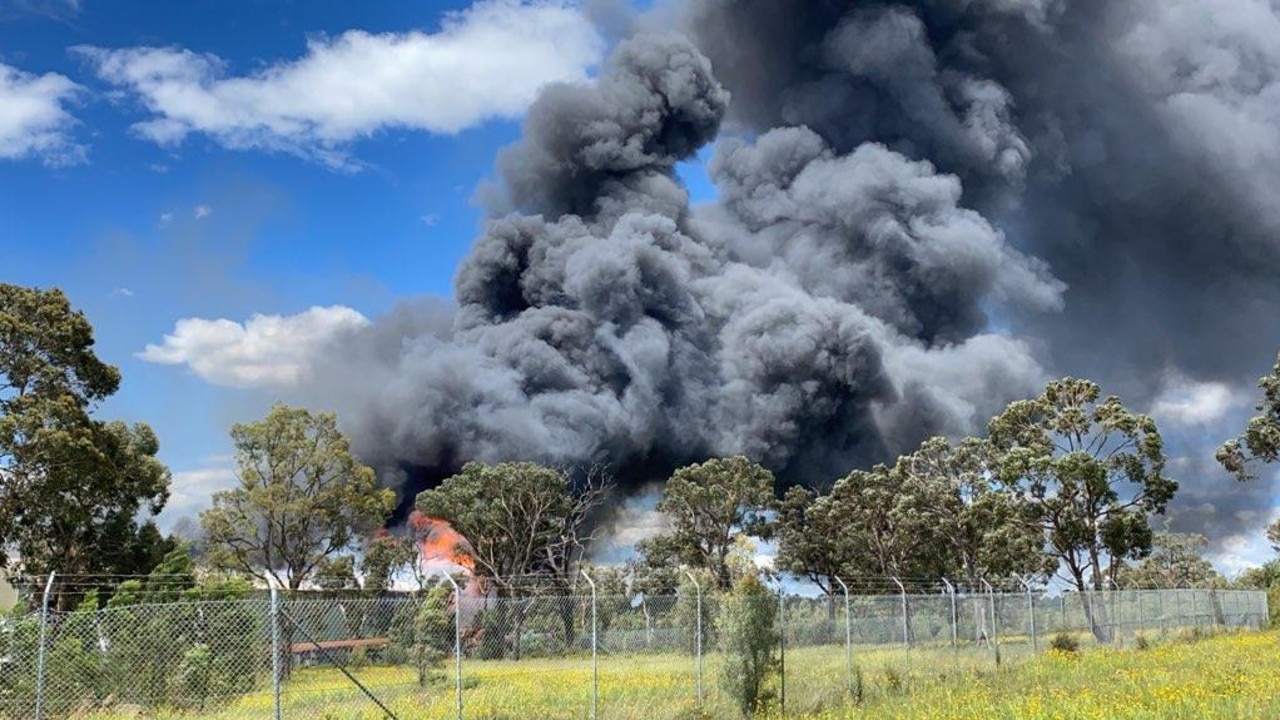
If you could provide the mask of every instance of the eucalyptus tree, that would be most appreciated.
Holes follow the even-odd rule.
[[[1253,480],[1252,466],[1261,463],[1271,463],[1280,460],[1280,355],[1268,374],[1259,379],[1258,385],[1262,390],[1262,398],[1256,407],[1258,414],[1251,419],[1240,437],[1225,442],[1218,451],[1216,457],[1226,470],[1240,480]]]
[[[1033,399],[1014,402],[988,425],[994,464],[999,480],[1028,503],[1029,517],[1042,530],[1047,554],[1064,568],[1078,591],[1099,590],[1126,559],[1140,559],[1152,550],[1151,516],[1163,513],[1178,489],[1178,483],[1167,476],[1163,439],[1151,417],[1130,411],[1114,396],[1102,398],[1098,384],[1088,380],[1067,378],[1049,383],[1043,394]]]

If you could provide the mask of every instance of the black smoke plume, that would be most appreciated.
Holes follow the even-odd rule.
[[[457,309],[446,328],[439,316],[410,310],[343,340],[338,370],[358,386],[357,412],[348,415],[359,449],[390,478],[398,476],[406,499],[468,460],[530,459],[576,465],[606,463],[628,484],[663,479],[673,466],[715,455],[745,453],[771,466],[786,483],[826,484],[855,466],[903,449],[929,432],[964,432],[1040,381],[1042,373],[1024,342],[984,331],[990,309],[1020,305],[1056,311],[1062,289],[1041,263],[1012,250],[988,220],[961,205],[961,180],[881,145],[868,144],[844,153],[807,128],[789,127],[721,145],[712,168],[721,189],[721,202],[693,212],[675,166],[716,138],[731,101],[704,54],[677,33],[638,35],[621,43],[595,83],[548,87],[529,112],[523,140],[499,157],[499,182],[487,195],[494,217],[457,274]]]
[[[1280,16],[1275,6],[1244,0],[922,0],[911,2],[808,0],[687,0],[625,24],[639,32],[620,44],[593,84],[548,87],[529,112],[522,141],[503,153],[485,201],[492,217],[458,274],[454,314],[412,308],[344,340],[340,369],[358,411],[346,415],[360,448],[408,498],[470,459],[610,465],[629,484],[661,479],[675,464],[742,452],[773,468],[784,483],[825,484],[851,469],[908,449],[927,434],[974,432],[1009,400],[1033,393],[1049,373],[1087,375],[1139,407],[1158,398],[1169,376],[1242,386],[1265,366],[1279,338],[1280,207],[1271,200],[1280,175]],[[714,140],[715,202],[692,208],[675,167]],[[1270,501],[1263,484],[1216,493],[1219,515]],[[1222,482],[1210,474],[1183,483]]]
[[[1003,320],[1015,333],[1038,339],[1041,360],[1052,373],[1089,376],[1139,408],[1167,390],[1171,379],[1226,383],[1246,394],[1280,343],[1280,205],[1275,202],[1280,166],[1280,5],[1243,0],[935,0],[923,2],[791,2],[787,0],[707,0],[682,5],[677,13],[734,97],[730,117],[749,132],[765,132],[780,125],[809,127],[839,152],[877,143],[956,175],[965,185],[961,202],[981,212],[1022,251],[1042,259],[1067,287],[1062,314],[1027,313],[1016,307]],[[1183,461],[1185,529],[1205,530],[1218,537],[1264,522],[1276,484],[1231,485],[1211,461],[1213,445],[1231,433],[1227,422],[1220,437],[1165,427]],[[1229,421],[1242,424],[1242,408]]]

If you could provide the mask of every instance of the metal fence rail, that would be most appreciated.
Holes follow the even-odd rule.
[[[721,596],[693,583],[680,596],[626,597],[603,593],[494,598],[445,582],[414,596],[262,598],[230,601],[170,602],[61,612],[44,604],[38,612],[7,617],[0,626],[0,718],[126,718],[157,711],[190,718],[289,717],[518,717],[533,714],[529,702],[545,703],[535,713],[543,717],[734,717],[736,710],[720,688]],[[862,595],[840,591],[818,598],[780,594],[778,622],[787,660],[773,682],[771,701],[794,713],[832,705],[864,693],[864,684],[893,686],[949,667],[1014,661],[1046,649],[1052,636],[1066,632],[1083,644],[1117,643],[1209,629],[1260,628],[1269,624],[1265,592],[1209,589],[1125,590],[1047,595],[1030,587],[1018,592],[949,590],[941,592]]]

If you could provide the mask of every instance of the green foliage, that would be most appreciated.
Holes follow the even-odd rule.
[[[24,573],[44,574],[53,568],[64,574],[92,574],[146,571],[137,564],[150,540],[134,519],[144,511],[159,512],[168,498],[169,472],[155,457],[160,445],[149,426],[92,420],[90,410],[117,390],[121,378],[118,370],[96,358],[92,326],[81,312],[73,310],[62,292],[0,284],[0,567],[6,567],[12,554],[22,559]],[[69,609],[71,597],[58,590],[58,608]]]
[[[349,550],[361,534],[381,525],[395,504],[394,491],[377,488],[373,470],[359,463],[350,451],[349,442],[338,429],[335,415],[276,405],[261,422],[234,425],[231,434],[235,446],[239,487],[214,494],[212,507],[201,515],[211,563],[216,567],[273,579],[293,592],[311,578],[324,560]]]
[[[697,651],[698,600],[697,587],[685,576],[681,575],[674,610],[676,627],[680,628],[682,638],[689,653],[693,655]],[[717,643],[718,628],[716,623],[721,595],[715,588],[713,575],[707,570],[692,570],[702,589],[701,605],[702,617],[702,639],[704,652],[709,652]]]
[[[981,578],[1041,574],[1048,570],[1039,527],[1027,521],[1027,507],[1014,492],[995,483],[991,470],[989,445],[973,438],[954,446],[944,438],[932,438],[913,453],[899,458],[893,466],[879,465],[867,471],[855,471],[837,483],[829,494],[818,496],[808,490],[792,488],[780,503],[777,526],[779,568],[811,578],[827,591],[839,592],[833,577],[890,576],[936,579],[946,576],[975,587]]]
[[[1246,570],[1235,580],[1235,585],[1247,589],[1266,590],[1271,627],[1280,627],[1280,558],[1275,558],[1260,566]]]
[[[780,666],[779,649],[782,635],[777,627],[778,613],[778,599],[756,575],[747,575],[737,582],[733,590],[723,601],[723,609],[717,620],[719,634],[724,655],[720,679],[724,691],[733,700],[744,717],[749,717],[760,711],[771,696],[766,687],[769,678]]]
[[[1113,567],[1148,554],[1153,542],[1149,516],[1163,512],[1179,486],[1165,475],[1165,455],[1162,439],[1152,418],[1127,410],[1115,396],[1100,400],[1100,388],[1091,381],[1068,378],[1050,383],[1041,397],[1013,403],[988,425],[995,468],[1002,483],[1029,503],[1028,518],[1043,531],[1046,550],[1053,561],[1065,564],[1078,590],[1099,590]]]
[[[1270,373],[1260,378],[1258,384],[1264,394],[1256,409],[1260,413],[1250,420],[1241,436],[1223,444],[1216,454],[1217,459],[1227,471],[1241,481],[1253,480],[1252,466],[1258,463],[1270,463],[1280,460],[1280,355]]]
[[[429,517],[445,519],[471,543],[466,553],[473,558],[477,574],[491,579],[504,597],[516,594],[522,576],[539,575],[560,591],[571,586],[576,580],[576,568],[584,553],[584,531],[591,512],[598,506],[606,489],[603,480],[593,476],[576,486],[567,472],[527,462],[488,464],[470,461],[458,475],[448,478],[437,488],[418,494],[416,508]]]
[[[414,617],[412,655],[418,674],[418,684],[425,686],[431,678],[431,675],[441,667],[445,658],[453,647],[455,638],[455,630],[453,624],[452,595],[450,589],[440,586],[427,592]]]
[[[1073,634],[1066,632],[1058,632],[1051,638],[1050,647],[1055,652],[1073,654],[1079,652],[1079,641]]]
[[[355,559],[349,555],[333,557],[328,557],[321,560],[314,574],[314,583],[322,590],[333,591],[353,589],[359,587],[355,575]]]
[[[1135,567],[1124,572],[1127,583],[1146,589],[1176,588],[1185,586],[1199,588],[1225,585],[1225,581],[1203,554],[1210,542],[1202,535],[1164,532],[1154,534],[1151,554]]]
[[[778,504],[775,531],[778,548],[775,562],[777,569],[813,581],[827,594],[840,590],[832,578],[842,574],[848,574],[853,570],[845,566],[845,558],[841,556],[841,536],[851,527],[829,511],[830,503],[820,503],[818,493],[801,486],[792,486]]]
[[[891,665],[885,667],[883,670],[885,688],[890,693],[898,693],[902,691],[905,685],[905,675],[896,667]]]
[[[671,524],[670,532],[640,543],[637,547],[651,565],[673,564],[710,570],[719,589],[727,591],[732,585],[731,557],[738,535],[767,537],[772,529],[765,514],[774,504],[774,477],[768,470],[740,456],[726,459],[714,459],[677,470],[666,485],[657,509],[666,515]]]
[[[363,578],[362,588],[367,595],[376,596],[382,594],[389,588],[392,578],[397,570],[414,565],[417,560],[417,551],[411,539],[381,532],[367,539],[362,552],[361,567]]]

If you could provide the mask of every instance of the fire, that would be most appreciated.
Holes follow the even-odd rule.
[[[408,522],[417,537],[420,564],[424,569],[443,568],[447,566],[454,566],[469,575],[474,571],[475,563],[471,553],[470,544],[465,537],[444,520],[427,516],[415,510],[410,516]]]
[[[482,600],[489,594],[489,585],[474,575],[475,565],[471,543],[446,520],[429,517],[415,510],[410,515],[408,523],[417,540],[419,566],[425,572],[461,573],[467,576],[462,588],[463,595],[466,599],[460,606],[465,622],[469,624],[471,619],[480,608],[476,603],[478,599]]]

